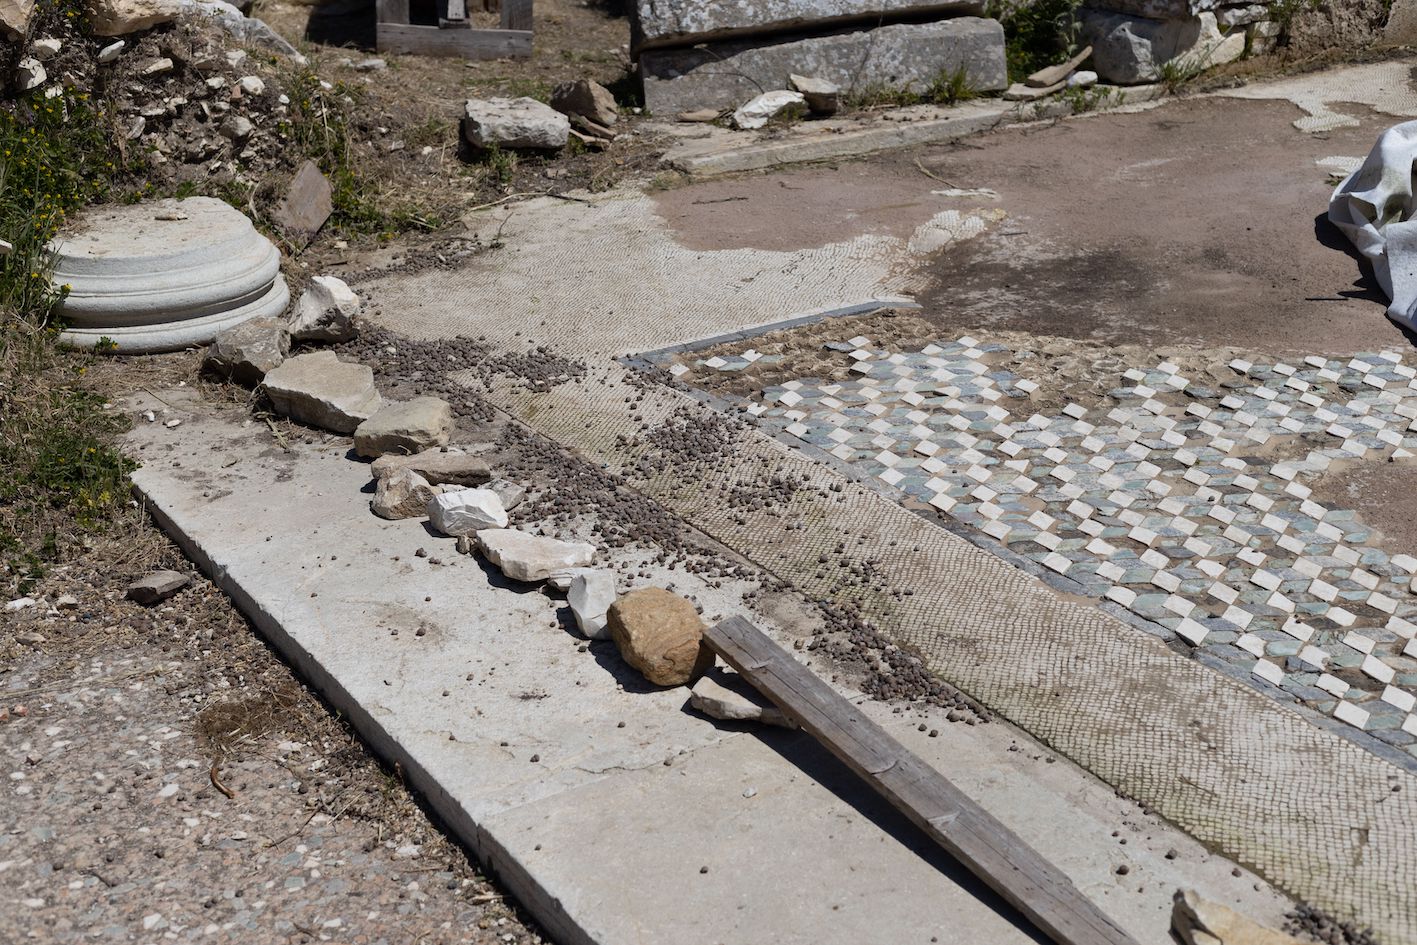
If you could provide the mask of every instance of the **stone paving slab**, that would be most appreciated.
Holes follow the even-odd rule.
[[[1006,943],[1036,940],[801,733],[755,733],[718,727],[684,709],[685,690],[645,691],[603,647],[580,653],[580,641],[551,623],[558,605],[541,594],[510,587],[413,521],[387,522],[367,513],[368,466],[349,457],[347,441],[334,438],[284,454],[259,429],[183,412],[181,426],[138,425],[131,442],[143,465],[133,480],[158,521],[236,602],[279,651],[423,794],[444,821],[560,942],[740,942],[750,920],[761,941],[922,941],[967,929],[974,940]],[[1163,937],[1173,889],[1185,885],[1274,923],[1286,903],[1255,876],[1231,877],[1232,864],[1114,794],[1111,789],[1002,724],[972,727],[920,715],[941,733],[932,739],[875,703],[868,709],[984,806],[1056,860],[1080,887],[1144,942]],[[709,608],[731,605],[742,589],[694,587]]]

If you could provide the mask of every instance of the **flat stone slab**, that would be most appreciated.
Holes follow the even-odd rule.
[[[942,75],[962,69],[970,86],[979,91],[1002,90],[1007,84],[1003,29],[997,21],[975,17],[961,17],[933,23],[901,24],[821,36],[790,35],[770,42],[732,41],[685,49],[646,50],[640,57],[646,106],[654,114],[667,116],[709,107],[735,108],[767,91],[786,88],[789,74],[810,76],[839,86],[844,96],[875,86],[922,90]]]
[[[332,351],[318,351],[288,359],[265,376],[263,387],[278,412],[298,422],[343,434],[350,434],[379,410],[382,401],[373,381],[372,371],[366,365],[341,362]]]
[[[344,444],[296,444],[294,453],[270,454],[268,436],[241,426],[238,412],[227,421],[188,414],[177,429],[142,423],[130,435],[130,448],[145,463],[133,480],[160,523],[244,611],[263,635],[422,793],[450,831],[496,874],[557,942],[625,945],[757,941],[818,945],[957,940],[1017,945],[1039,941],[1012,913],[802,733],[715,723],[685,708],[690,691],[640,686],[609,644],[592,644],[548,623],[559,603],[538,592],[517,593],[470,556],[413,556],[431,540],[418,521],[388,522],[363,512],[368,467],[349,458]],[[1109,788],[1002,723],[970,727],[927,715],[894,716],[886,704],[868,704],[867,712],[1048,857],[1140,941],[1163,941],[1175,887],[1195,888],[1262,921],[1276,923],[1289,904],[1247,871],[1231,877],[1232,864],[1117,796]],[[745,587],[713,589],[694,576],[641,564],[715,611],[731,612]]]
[[[982,0],[712,0],[637,0],[632,23],[632,45],[637,50],[660,46],[692,45],[702,42],[820,28],[834,28],[854,23],[878,24],[884,19],[908,16],[983,15],[986,5]]]
[[[465,140],[479,150],[498,148],[538,150],[556,150],[565,146],[569,136],[569,122],[566,116],[547,105],[532,98],[521,97],[512,99],[500,98],[467,101],[461,127]]]

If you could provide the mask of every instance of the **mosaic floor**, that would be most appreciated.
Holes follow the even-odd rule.
[[[1392,351],[1337,360],[1314,356],[1293,364],[1230,361],[1234,380],[1192,379],[1169,361],[1128,368],[1101,408],[1066,402],[1059,410],[1036,412],[1031,398],[1039,383],[991,365],[1007,349],[966,336],[907,352],[884,350],[862,336],[826,345],[850,364],[850,381],[798,378],[764,389],[747,407],[765,423],[972,527],[1097,598],[1112,601],[1191,647],[1242,668],[1263,691],[1288,697],[1417,757],[1417,598],[1411,590],[1417,557],[1383,551],[1353,512],[1319,503],[1303,481],[1348,460],[1409,460],[1417,450],[1417,372]],[[775,360],[744,343],[739,355],[675,364],[672,373],[735,372]]]

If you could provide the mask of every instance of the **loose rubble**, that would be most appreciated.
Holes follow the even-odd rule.
[[[340,362],[332,351],[320,351],[291,357],[265,376],[262,387],[276,411],[298,422],[343,434],[350,434],[381,407],[382,400],[374,385],[372,370],[363,365]]]
[[[542,150],[558,150],[567,144],[570,128],[567,117],[549,106],[528,97],[511,99],[467,100],[462,125],[464,139],[478,151],[496,148]]]
[[[581,570],[571,581],[567,591],[567,599],[579,628],[586,637],[592,639],[607,639],[611,636],[608,627],[608,610],[616,599],[616,581],[613,572],[597,569]]]
[[[478,549],[510,579],[526,583],[544,581],[553,574],[571,568],[589,566],[594,556],[595,548],[587,543],[564,541],[507,528],[495,528],[479,531],[476,536]]]
[[[443,534],[454,537],[476,534],[486,529],[505,529],[508,523],[508,517],[497,494],[486,488],[456,490],[439,494],[428,502],[427,511],[431,526]]]
[[[438,494],[435,488],[424,478],[408,468],[398,468],[377,480],[374,498],[370,502],[370,510],[379,517],[392,520],[421,517],[426,514],[429,504]]]
[[[151,606],[170,598],[189,583],[190,576],[177,571],[165,570],[151,573],[129,585],[126,591],[127,598],[145,606]]]
[[[298,342],[344,342],[353,340],[357,333],[356,319],[363,305],[358,296],[344,281],[332,276],[316,276],[302,293],[291,317],[290,326],[291,337]]]
[[[715,719],[737,722],[755,722],[787,728],[798,727],[782,711],[766,703],[753,687],[736,674],[721,673],[702,676],[692,687],[689,703],[692,707]]]
[[[258,318],[229,329],[216,337],[203,358],[203,370],[214,376],[247,386],[254,386],[260,383],[268,373],[283,362],[290,349],[290,334],[285,323],[273,318]]]
[[[433,485],[449,485],[473,487],[489,483],[492,478],[491,468],[484,459],[461,451],[430,449],[408,456],[389,454],[379,457],[371,466],[371,471],[375,477],[384,477],[399,469],[406,469],[416,472]]]
[[[454,425],[451,406],[440,398],[424,396],[403,402],[386,404],[354,430],[355,451],[362,457],[376,458],[388,453],[412,454],[447,445]]]

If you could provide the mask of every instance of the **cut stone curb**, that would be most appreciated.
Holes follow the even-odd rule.
[[[365,365],[341,362],[332,351],[320,351],[289,358],[265,376],[263,386],[277,412],[299,422],[343,434],[350,434],[378,410],[382,402],[374,383],[372,370]]]
[[[846,24],[877,25],[885,18],[908,16],[984,15],[986,4],[981,0],[777,0],[769,4],[754,0],[716,0],[707,4],[701,0],[636,0],[632,22],[632,46],[636,51],[660,46],[682,46],[746,36],[766,38],[776,34],[805,29],[832,29]]]
[[[702,47],[647,50],[640,57],[646,106],[653,114],[668,115],[711,107],[737,107],[757,95],[784,87],[790,74],[810,75],[848,90],[877,85],[920,90],[944,72],[962,70],[972,88],[982,91],[1001,90],[1008,85],[1003,30],[998,22],[976,17],[961,17],[932,23],[885,26],[875,29],[819,36],[785,38],[770,43],[734,42]]]
[[[705,941],[770,941],[793,945],[855,945],[869,941],[926,941],[945,927],[965,940],[1001,945],[1035,943],[938,850],[805,735],[772,729],[749,736],[683,711],[685,692],[621,686],[626,671],[610,653],[579,654],[563,632],[546,627],[554,601],[494,585],[469,558],[456,557],[437,568],[412,553],[430,539],[416,524],[349,514],[368,472],[338,444],[296,444],[295,462],[269,456],[269,441],[236,423],[196,419],[172,431],[141,424],[128,435],[134,455],[149,458],[134,484],[159,523],[386,762],[397,766],[447,827],[561,945],[700,945]],[[1232,904],[1262,921],[1276,922],[1289,906],[1252,875],[1230,876],[1232,866],[1064,761],[1047,765],[1028,757],[1045,751],[1008,726],[944,726],[933,740],[891,716],[889,705],[864,707],[927,762],[958,773],[960,786],[1053,860],[1143,941],[1163,940],[1171,890],[1183,885]],[[716,590],[683,573],[656,569],[656,579],[678,581],[716,611],[731,608],[743,588]],[[1119,862],[1150,880],[1139,893],[1112,873]],[[1143,825],[1122,848],[1109,834],[1140,817]],[[677,811],[646,830],[645,810]],[[341,549],[337,566],[317,560],[330,546]],[[547,690],[547,697],[528,703],[522,695]],[[1035,751],[1008,751],[1015,741]]]
[[[412,454],[447,445],[455,424],[451,405],[438,397],[424,396],[407,401],[385,404],[368,419],[361,423],[354,432],[355,448],[358,455],[369,458],[376,458],[388,453]]]

